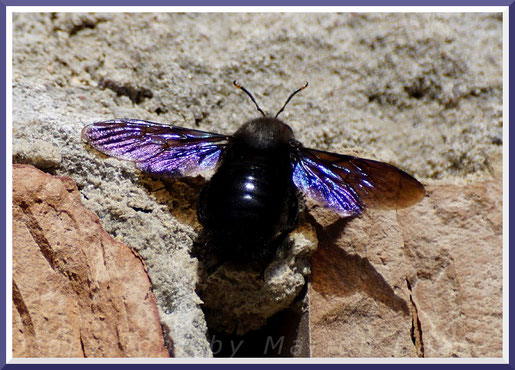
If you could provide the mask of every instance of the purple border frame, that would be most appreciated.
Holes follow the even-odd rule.
[[[7,365],[5,344],[6,338],[6,321],[2,319],[6,317],[5,305],[6,289],[6,266],[5,261],[1,264],[0,283],[0,369],[6,367],[20,369],[32,368],[36,366],[51,369],[58,367],[62,369],[67,367],[78,366],[83,368],[102,367],[125,369],[145,368],[149,364],[102,364],[74,365],[70,364],[18,365]],[[491,0],[487,2],[479,0],[436,0],[432,1],[424,0],[393,0],[388,5],[395,6],[509,6],[509,17],[515,19],[515,6],[513,0]],[[347,364],[343,365],[335,364],[325,364],[324,368],[369,368],[381,366],[386,369],[394,369],[412,367],[434,368],[443,366],[464,369],[486,369],[492,366],[501,367],[507,369],[514,369],[515,343],[511,339],[509,349],[511,363],[506,365],[478,364],[459,364],[455,365],[445,364],[429,364],[425,365],[401,364],[376,365],[372,364]],[[213,369],[239,368],[243,367],[256,369],[262,367],[274,368],[279,366],[293,370],[314,369],[321,364],[232,364],[186,364],[158,365],[154,366],[172,366],[176,369],[188,368],[209,367]],[[6,23],[6,6],[70,6],[70,1],[64,0],[48,0],[43,4],[37,0],[0,0],[0,28],[5,31]],[[224,6],[304,6],[313,4],[312,0],[297,2],[290,0],[272,0],[250,1],[224,0],[215,5]],[[384,2],[380,0],[346,0],[342,1],[332,0],[319,1],[316,6],[385,6]],[[214,5],[208,0],[176,0],[171,3],[164,0],[147,0],[144,6],[209,6]],[[86,1],[82,0],[74,6],[115,6],[140,5],[139,0],[94,0]],[[0,65],[1,69],[6,70],[6,38],[0,38],[0,48],[1,52]],[[0,209],[6,209],[6,177],[0,184]],[[0,172],[6,176],[12,175],[6,173],[6,149],[0,151]],[[1,243],[4,257],[6,252],[6,231],[6,213],[4,213],[1,227],[2,233],[5,237]],[[0,111],[6,112],[6,90],[1,87]],[[515,50],[515,32],[509,29],[510,50]],[[6,117],[4,113],[4,129],[0,131],[0,140],[6,143]],[[6,75],[4,71],[0,78],[0,86],[6,86]],[[510,106],[515,106],[515,94],[511,94],[509,102]],[[512,73],[509,80],[509,86],[513,86],[515,79],[515,73]],[[509,323],[509,333],[515,326],[515,318]],[[515,279],[510,286],[509,293],[513,293],[515,285]],[[515,254],[511,253],[509,262],[515,261]],[[510,169],[512,171],[515,161],[511,160]],[[515,202],[513,196],[508,208]],[[510,135],[510,140],[515,135]]]
[[[1,335],[0,340],[0,367],[4,366],[6,359],[6,305],[6,262],[1,264],[0,281],[0,331]],[[1,56],[0,58],[1,68],[5,72],[1,74],[0,81],[1,88],[0,89],[2,97],[0,101],[1,106],[0,111],[6,112],[6,37],[0,39],[1,44],[0,46]],[[4,149],[0,155],[0,163],[1,173],[5,176],[4,181],[0,182],[1,191],[0,202],[0,208],[6,210],[6,181],[7,177],[6,170],[6,150]],[[1,234],[5,236],[0,243],[2,246],[2,255],[6,257],[6,242],[7,238],[6,231],[6,213],[3,213],[1,228]],[[1,26],[5,31],[6,27],[6,8],[2,5],[0,10]],[[6,113],[3,115],[4,129],[0,130],[1,142],[6,142]]]
[[[514,1],[506,0],[491,0],[488,2],[481,0],[420,0],[416,1],[410,0],[391,0],[386,5],[384,0],[326,0],[318,1],[315,5],[313,0],[296,1],[292,0],[283,0],[279,1],[275,0],[246,1],[236,0],[220,0],[215,4],[209,0],[175,0],[171,2],[163,0],[148,0],[143,4],[137,0],[130,0],[126,1],[120,0],[96,0],[84,1],[72,4],[75,6],[125,6],[132,5],[136,6],[140,5],[149,6],[223,6],[307,6],[311,5],[322,6],[425,6],[510,6]],[[42,6],[41,1],[35,0],[2,0],[3,6]],[[44,6],[70,6],[70,2],[62,0],[46,0]]]
[[[0,281],[0,356],[0,368],[5,367],[6,357],[6,298],[6,261],[1,264]],[[6,112],[6,37],[0,39],[1,44],[0,49],[1,54],[0,61],[1,64],[0,69],[5,70],[0,76],[0,89],[2,97],[0,101],[1,106],[0,111]],[[0,234],[5,236],[0,242],[2,253],[1,255],[6,256],[6,241],[7,237],[6,232],[6,213],[3,213],[3,221],[0,227],[2,231]],[[6,210],[6,182],[7,176],[0,183],[0,209]],[[12,174],[6,174],[6,150],[4,149],[0,155],[0,172],[4,177]],[[0,12],[0,20],[2,29],[6,30],[6,9],[3,3]],[[6,113],[3,114],[3,129],[0,130],[0,141],[6,143]]]

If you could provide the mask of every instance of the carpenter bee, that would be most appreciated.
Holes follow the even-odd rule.
[[[273,118],[263,112],[250,92],[234,80],[234,85],[244,91],[251,99],[263,116],[246,122],[230,136],[134,119],[116,119],[94,123],[82,129],[82,139],[97,150],[112,157],[135,162],[137,168],[147,173],[174,178],[199,175],[208,170],[216,170],[200,192],[197,212],[198,221],[223,258],[238,262],[251,262],[268,257],[275,253],[281,240],[294,229],[299,211],[299,192],[323,206],[328,207],[342,217],[358,216],[366,207],[394,209],[410,206],[422,199],[425,193],[423,185],[414,178],[396,167],[382,162],[307,148],[294,138],[292,128],[277,118],[295,94],[307,87],[307,83],[293,92]]]

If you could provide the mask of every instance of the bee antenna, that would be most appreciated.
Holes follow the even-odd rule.
[[[236,87],[244,91],[251,99],[255,105],[258,111],[265,117],[267,116],[259,106],[256,101],[252,95],[246,88],[241,85],[235,80],[234,79],[233,83]]]
[[[290,95],[286,101],[283,106],[277,113],[275,116],[276,119],[280,113],[284,110],[286,106],[293,97],[295,95],[299,92],[303,90],[308,86],[308,82],[306,81],[304,85],[293,92]]]

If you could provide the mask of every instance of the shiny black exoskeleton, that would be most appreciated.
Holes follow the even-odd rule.
[[[201,192],[197,210],[199,222],[203,225],[207,243],[214,248],[221,261],[248,262],[261,264],[270,260],[287,235],[295,226],[299,208],[297,190],[321,206],[331,209],[341,217],[352,217],[360,215],[365,208],[394,209],[409,207],[422,199],[425,195],[424,186],[409,174],[389,164],[344,154],[332,153],[304,147],[301,143],[295,140],[291,128],[277,118],[295,94],[307,87],[307,83],[292,93],[273,119],[266,115],[249,92],[235,81],[234,85],[244,91],[251,99],[263,117],[247,122],[231,136],[135,119],[116,119],[93,123],[83,128],[82,133],[83,140],[102,153],[117,158],[135,162],[137,167],[145,172],[169,178],[196,176],[208,170],[216,170]]]
[[[221,161],[219,168],[201,192],[198,209],[198,218],[219,256],[239,262],[263,261],[272,257],[281,241],[294,228],[298,212],[298,200],[295,187],[292,180],[293,165],[290,157],[293,134],[291,128],[276,118],[263,117],[248,122],[236,131]]]

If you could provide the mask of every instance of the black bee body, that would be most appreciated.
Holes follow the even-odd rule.
[[[293,167],[290,152],[293,135],[291,128],[276,118],[258,118],[243,125],[232,137],[217,171],[203,189],[200,196],[198,210],[198,218],[218,254],[223,259],[229,258],[239,262],[261,261],[269,259],[276,251],[278,244],[286,234],[294,228],[298,212],[297,192],[292,180]]]

